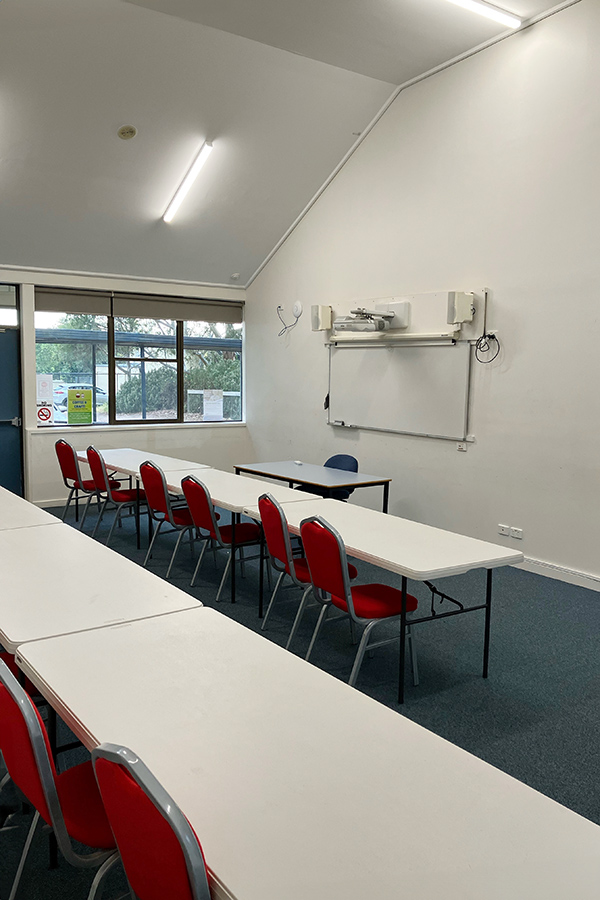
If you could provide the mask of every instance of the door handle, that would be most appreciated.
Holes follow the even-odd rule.
[[[0,424],[10,424],[16,427],[21,427],[22,422],[20,417],[16,416],[11,419],[6,419],[0,420]]]

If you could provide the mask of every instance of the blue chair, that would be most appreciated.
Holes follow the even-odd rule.
[[[325,498],[331,498],[339,500],[346,501],[355,488],[338,488],[329,490],[311,485],[297,486],[296,490],[317,494]],[[347,454],[337,454],[325,460],[324,467],[328,467],[351,472],[358,472],[359,464],[356,458]]]

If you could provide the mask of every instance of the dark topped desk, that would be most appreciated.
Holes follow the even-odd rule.
[[[252,474],[287,482],[290,488],[297,484],[308,487],[318,487],[330,491],[336,489],[353,489],[361,487],[383,486],[383,501],[382,508],[383,512],[388,513],[390,477],[385,477],[370,475],[360,472],[355,473],[339,469],[299,462],[292,460],[283,461],[234,465],[235,473]]]

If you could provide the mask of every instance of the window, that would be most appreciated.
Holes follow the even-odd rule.
[[[43,289],[36,290],[36,350],[38,381],[48,393],[48,376],[52,377],[53,414],[47,424],[242,421],[242,306],[234,303],[180,300],[150,296]]]

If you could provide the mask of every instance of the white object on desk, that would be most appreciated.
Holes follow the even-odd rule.
[[[206,608],[21,646],[17,660],[89,749],[104,741],[126,744],[144,760],[190,821],[202,842],[212,880],[213,897],[243,900],[396,900],[400,897],[453,900],[597,900],[600,877],[600,828],[578,815],[214,611]]]
[[[29,528],[33,526],[52,525],[58,525],[62,523],[59,519],[6,489],[0,487],[0,530]]]
[[[2,588],[0,592],[0,643],[12,653],[20,643],[76,631],[101,627],[117,622],[125,622],[198,606],[197,600],[108,548],[69,526],[60,523],[55,527],[36,526],[26,529],[0,531],[0,570],[2,574]]]

